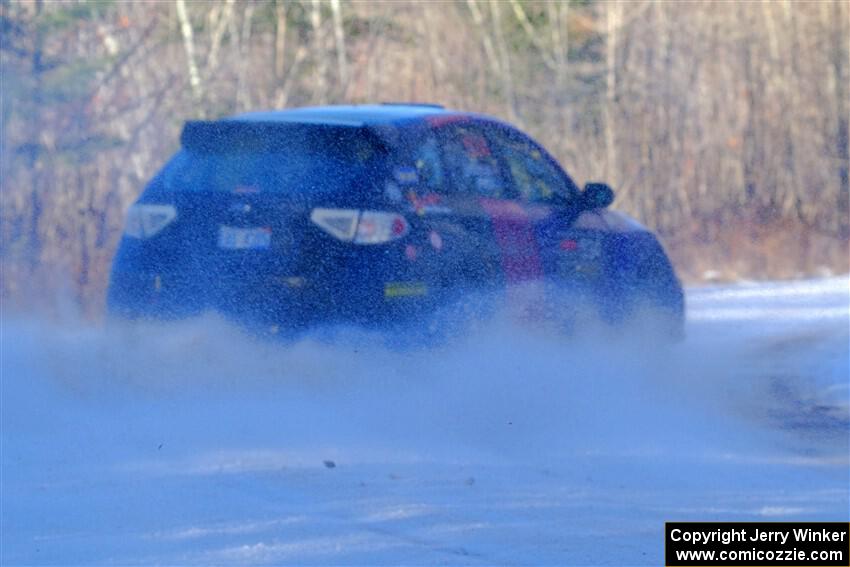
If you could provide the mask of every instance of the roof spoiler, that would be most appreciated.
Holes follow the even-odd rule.
[[[239,151],[271,151],[284,149],[306,133],[308,129],[314,132],[320,129],[335,130],[340,127],[334,125],[289,123],[285,122],[260,122],[233,120],[209,121],[193,120],[185,122],[180,138],[180,143],[184,148],[202,151],[234,150]]]

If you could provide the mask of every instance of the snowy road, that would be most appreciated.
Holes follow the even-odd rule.
[[[569,341],[518,326],[496,324],[453,345],[426,352],[398,352],[373,345],[368,336],[353,336],[334,346],[311,339],[287,346],[251,342],[214,317],[147,331],[35,322],[7,317],[2,326],[2,487],[0,562],[4,564],[398,564],[662,564],[664,520],[850,520],[850,423],[848,419],[850,283],[846,277],[819,281],[690,289],[688,340],[666,350],[639,342]]]

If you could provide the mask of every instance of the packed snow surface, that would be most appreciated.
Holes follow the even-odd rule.
[[[657,345],[638,330],[629,339],[616,339],[588,330],[587,336],[566,338],[525,323],[497,320],[447,344],[425,349],[387,347],[382,337],[354,330],[284,342],[251,339],[215,315],[178,323],[131,326],[44,321],[6,314],[2,322],[2,487],[0,560],[1,564],[663,564],[663,522],[675,520],[850,520],[850,422],[848,418],[850,281],[844,278],[689,289],[687,339],[679,345]]]

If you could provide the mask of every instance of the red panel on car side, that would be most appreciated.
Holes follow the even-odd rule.
[[[496,241],[500,250],[503,269],[507,283],[518,283],[542,278],[543,271],[533,225],[527,211],[518,203],[506,200],[482,198],[479,201],[482,207],[490,217]]]

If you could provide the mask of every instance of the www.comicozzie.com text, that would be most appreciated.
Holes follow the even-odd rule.
[[[775,542],[785,545],[793,535],[794,542],[846,542],[847,531],[837,531],[824,529],[818,530],[807,528],[765,530],[756,528],[750,530],[746,528],[734,529],[718,529],[706,531],[698,530],[685,530],[676,527],[670,533],[670,540],[677,542],[681,541],[696,544],[722,544],[727,545],[733,542]]]

